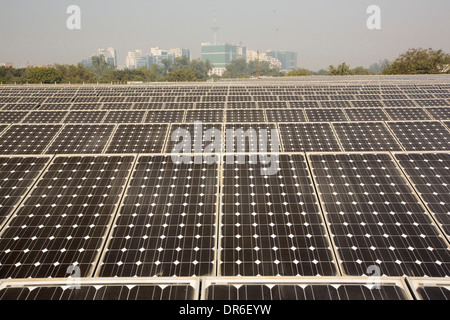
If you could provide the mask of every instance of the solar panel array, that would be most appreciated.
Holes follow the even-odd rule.
[[[126,299],[210,299],[225,300],[396,299],[448,299],[450,271],[450,83],[445,78],[431,79],[409,78],[405,81],[296,81],[108,86],[0,86],[0,299]],[[174,157],[174,151],[182,153],[182,157]]]

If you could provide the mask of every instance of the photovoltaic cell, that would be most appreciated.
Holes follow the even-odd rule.
[[[387,150],[392,151],[397,151],[402,150],[387,128],[380,122],[355,122],[357,123],[348,122],[346,123],[334,123],[332,124],[340,141],[342,146],[345,151],[383,151]]]
[[[64,123],[101,123],[106,115],[108,111],[70,111],[64,121]]]
[[[101,153],[105,147],[114,129],[114,125],[85,125],[75,124],[73,125],[65,125],[64,127],[46,151],[47,154],[90,154]]]
[[[400,287],[392,285],[380,285],[379,288],[371,288],[364,284],[300,284],[275,284],[268,283],[266,284],[243,284],[230,285],[216,284],[212,285],[207,288],[207,299],[210,300],[407,300],[405,293]]]
[[[304,157],[300,155],[279,155],[278,170],[275,175],[265,175],[262,169],[269,164],[245,162],[236,158],[232,165],[227,161],[223,166],[223,177],[221,219],[220,258],[220,276],[296,276],[335,275],[337,272],[317,201]]]
[[[41,154],[53,139],[62,126],[60,125],[11,125],[0,137],[0,153],[6,155],[18,154],[22,155],[29,154]]]
[[[0,175],[2,178],[0,181],[0,225],[1,227],[14,208],[20,201],[34,181],[35,179],[44,168],[49,159],[46,157],[0,157]]]
[[[64,277],[70,275],[69,266],[79,267],[81,277],[88,276],[95,258],[103,242],[106,230],[120,198],[133,161],[133,157],[80,156],[78,157],[57,157],[46,171],[0,235],[0,278],[33,278]]]
[[[215,254],[215,235],[217,192],[217,164],[174,163],[169,156],[141,156],[139,160],[117,220],[114,226],[110,241],[101,264],[100,277],[167,276],[199,276],[213,274]]]
[[[330,229],[345,274],[356,276],[369,275],[378,270],[378,274],[386,276],[398,276],[441,277],[449,274],[450,268],[449,247],[414,194],[388,154],[339,154],[317,155],[309,155],[314,177],[323,209],[326,215]]]
[[[385,111],[388,113],[392,120],[431,120],[429,116],[425,111],[424,109],[420,108],[385,108]]]
[[[304,109],[266,109],[265,111],[267,116],[268,122],[305,122],[306,120],[303,110]]]
[[[229,122],[265,122],[264,114],[263,110],[253,109],[245,109],[241,110],[237,109],[232,109],[230,110],[226,110],[226,121]]]
[[[54,286],[46,285],[39,286],[32,284],[29,286],[11,287],[7,287],[0,290],[0,300],[90,300],[194,300],[194,289],[192,286],[180,284],[163,284],[159,285],[153,284],[116,284],[106,283],[104,284],[94,284],[90,285],[82,284],[72,287],[69,285]]]
[[[64,117],[68,114],[64,111],[33,111],[28,114],[22,121],[22,123],[59,123],[63,122]]]
[[[309,122],[326,122],[343,121],[347,121],[347,119],[342,109],[312,109],[306,108],[308,109],[305,109],[306,116]]]
[[[108,146],[106,153],[161,153],[163,148],[168,126],[167,124],[147,124],[139,125],[129,124],[131,125],[119,125],[112,138]]]
[[[399,163],[422,198],[428,209],[434,216],[446,234],[450,237],[450,201],[449,197],[450,191],[450,153],[412,153],[410,154],[396,154],[395,156]]]
[[[343,110],[345,111],[345,112],[349,119],[349,120],[354,121],[384,121],[389,120],[389,117],[384,113],[382,108],[348,108]]]
[[[423,300],[450,300],[450,287],[448,286],[424,286],[419,288],[418,287],[417,292],[422,299]]]
[[[0,112],[0,123],[17,123],[21,122],[24,117],[29,113],[25,111],[2,111],[4,112]]]
[[[335,137],[330,124],[328,123],[292,123],[286,124],[280,123],[279,126],[281,138],[285,152],[299,152],[322,151],[341,151],[338,142]]]
[[[426,121],[421,122],[387,122],[388,125],[397,138],[403,146],[406,151],[425,151],[448,150],[450,145],[450,133],[445,126],[443,126],[440,122]]]

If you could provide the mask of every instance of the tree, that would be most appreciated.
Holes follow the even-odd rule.
[[[196,76],[196,74],[194,70],[190,69],[178,69],[180,70],[173,71],[167,74],[166,79],[167,81],[174,82],[196,81],[198,80]]]
[[[213,67],[209,60],[203,61],[200,59],[194,59],[196,60],[192,60],[189,64],[189,69],[195,72],[195,75],[198,80],[205,81],[207,80],[209,71],[212,70]]]
[[[112,63],[108,63],[105,58],[103,54],[99,56],[92,56],[91,59],[92,69],[99,78],[101,77],[106,70],[113,70],[116,68],[115,67]]]
[[[188,57],[186,56],[181,56],[183,57],[179,57],[175,58],[172,64],[172,71],[183,69],[188,69],[190,64],[190,61]]]
[[[369,75],[371,74],[369,70],[361,66],[360,66],[358,67],[357,67],[351,70],[352,74],[357,75]]]
[[[311,75],[311,71],[308,70],[303,68],[298,68],[293,70],[292,70],[285,75],[288,76],[307,76]]]
[[[164,66],[164,74],[166,75],[170,72],[171,72],[172,63],[174,63],[170,60],[165,58],[161,60],[161,62]]]
[[[250,77],[250,72],[248,68],[248,65],[245,59],[237,59],[232,61],[227,65],[225,66],[226,70],[223,75],[224,78],[246,78]]]
[[[398,57],[383,70],[383,74],[429,74],[450,73],[450,56],[440,49],[438,50],[418,48],[420,49],[410,49]]]
[[[61,82],[61,77],[57,70],[55,68],[51,67],[30,67],[32,68],[28,68],[26,72],[26,76],[27,82],[34,83],[50,83]]]
[[[386,59],[382,60],[380,60],[380,61],[371,65],[370,64],[369,71],[370,73],[375,74],[381,74],[386,67],[389,63],[390,62]]]
[[[331,75],[352,75],[353,73],[349,65],[348,65],[344,62],[336,67],[335,67],[332,65],[329,66],[328,70],[328,74]]]
[[[61,82],[66,83],[91,83],[95,82],[96,78],[96,74],[85,66],[81,64],[76,65],[58,65],[54,65],[61,78]]]

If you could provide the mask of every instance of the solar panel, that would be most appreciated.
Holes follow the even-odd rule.
[[[153,102],[149,102],[147,103],[134,103],[133,110],[148,110],[159,109],[163,109],[164,105],[164,103]]]
[[[38,104],[22,104],[18,103],[16,104],[7,104],[1,109],[4,111],[10,111],[25,110],[29,111],[35,109],[37,105]]]
[[[431,99],[427,100],[415,100],[415,101],[419,106],[424,107],[444,106],[450,106],[450,104],[446,101],[442,99]]]
[[[168,126],[167,124],[132,124],[128,125],[119,125],[112,138],[108,146],[106,153],[161,153],[163,148],[166,137]]]
[[[268,122],[305,122],[306,120],[303,110],[304,109],[266,109],[265,111],[266,113]]]
[[[64,123],[102,123],[102,122],[105,117],[107,113],[107,111],[72,111],[67,114],[66,118],[64,118]]]
[[[100,103],[75,103],[71,105],[71,110],[97,110],[101,108],[102,104]]]
[[[309,154],[313,175],[321,201],[339,257],[345,275],[363,276],[372,274],[376,270],[379,275],[390,276],[442,277],[450,273],[450,258],[448,244],[432,223],[430,218],[388,154]]]
[[[15,207],[26,193],[45,166],[49,159],[46,157],[0,157],[0,175],[2,178],[0,181],[0,228],[12,212]]]
[[[163,110],[155,111],[148,111],[144,122],[149,123],[178,123],[183,122],[184,118],[184,114],[185,112],[181,110],[167,110],[161,111]]]
[[[287,124],[280,123],[279,126],[282,143],[285,152],[300,152],[323,151],[341,151],[339,144],[334,135],[331,125],[328,123],[285,123]]]
[[[383,283],[375,287],[375,286],[362,282],[358,283],[331,283],[321,282],[317,283],[311,282],[300,282],[296,279],[291,278],[289,282],[276,282],[256,283],[252,281],[249,283],[242,282],[232,283],[213,283],[206,288],[205,297],[206,300],[303,300],[407,300],[411,298],[407,291],[407,289],[398,285],[389,283]]]
[[[412,107],[416,106],[416,105],[413,100],[386,100],[382,102],[387,106],[385,107]]]
[[[377,100],[360,100],[358,101],[352,101],[353,106],[357,108],[378,108],[383,107],[383,105],[381,101]]]
[[[67,112],[63,111],[33,111],[28,114],[22,121],[22,123],[61,123],[67,114]]]
[[[348,108],[344,110],[349,120],[354,121],[384,121],[389,120],[389,117],[384,112],[382,108]]]
[[[435,108],[426,108],[425,110],[435,118],[433,119],[440,120],[450,120],[450,107],[439,107]]]
[[[16,154],[20,155],[31,154],[41,154],[59,131],[62,126],[60,125],[11,125],[0,137],[0,153],[4,155],[11,155]]]
[[[46,103],[42,104],[36,109],[41,111],[46,110],[69,110],[71,107],[71,103],[54,103],[48,104],[50,103]]]
[[[138,123],[142,122],[145,115],[145,111],[133,111],[129,110],[125,111],[124,110],[120,111],[114,110],[116,111],[109,111],[105,119],[104,118],[104,123]]]
[[[280,152],[280,144],[278,135],[278,131],[275,124],[271,123],[236,123],[232,124],[228,123],[225,126],[224,142],[226,153],[239,152]],[[274,132],[276,141],[273,140],[273,134]]]
[[[28,113],[29,112],[23,111],[4,111],[0,112],[0,123],[18,123],[22,121]]]
[[[92,154],[101,153],[105,147],[114,129],[114,125],[98,125],[94,124],[90,125],[83,124],[71,124],[69,125],[65,125],[61,132],[60,132],[46,151],[47,154]]]
[[[350,108],[351,106],[349,101],[321,101],[319,105],[323,108]]]
[[[222,110],[206,109],[204,110],[187,110],[186,113],[186,122],[192,123],[196,121],[209,122],[223,122],[224,120],[224,111]]]
[[[141,156],[139,160],[115,225],[103,259],[100,265],[99,275],[103,277],[146,276],[199,276],[212,274],[214,270],[215,248],[216,243],[215,228],[216,223],[217,181],[217,164],[200,163],[196,164],[192,161],[186,164],[173,162],[170,156]]]
[[[345,151],[383,151],[387,150],[392,151],[397,151],[402,150],[396,140],[382,122],[347,122],[345,123],[333,123],[332,125],[337,135],[342,146]]]
[[[134,279],[127,279],[127,281],[115,280],[102,281],[90,280],[91,281],[69,279],[65,281],[57,280],[48,280],[43,283],[35,280],[32,282],[27,283],[11,280],[3,282],[0,288],[0,300],[196,300],[196,285],[188,281],[180,281],[176,282],[168,280],[164,282],[153,279],[142,279],[138,281]]]
[[[210,145],[214,141],[211,141],[205,137],[207,131],[211,129],[218,130],[220,137],[222,132],[222,124],[211,124],[203,123],[198,125],[190,124],[172,124],[168,131],[167,141],[165,149],[165,153],[179,152],[183,153],[198,153],[198,151],[204,152],[206,147]],[[196,136],[201,133],[201,137]],[[180,148],[184,150],[178,150],[177,148]],[[215,141],[213,138],[210,139]]]
[[[428,209],[434,216],[446,234],[450,237],[450,205],[448,198],[450,191],[450,176],[449,172],[450,164],[450,154],[446,153],[412,153],[410,154],[396,154],[395,157],[407,175],[424,202]]]
[[[236,157],[234,163],[225,162],[223,169],[223,182],[221,204],[220,275],[225,276],[277,276],[335,275],[337,271],[313,188],[304,157],[300,155],[280,155],[277,162],[278,170],[275,175],[266,175],[260,170],[268,165],[250,161],[244,162]]]
[[[236,109],[232,109],[230,110],[226,110],[226,121],[229,122],[265,122],[264,114],[263,110],[253,109],[244,109],[240,110]]]
[[[306,116],[309,122],[327,122],[342,121],[346,121],[348,120],[344,113],[342,109],[312,109],[306,108],[308,109],[305,109]]]
[[[431,120],[429,116],[425,110],[421,108],[403,108],[400,107],[396,108],[385,108],[386,113],[390,116],[392,120]]]
[[[450,133],[440,122],[425,121],[423,122],[387,122],[388,125],[397,138],[403,146],[406,151],[424,151],[445,150],[449,149]]]
[[[115,210],[130,170],[134,157],[108,157],[80,156],[78,157],[57,157],[46,171],[0,235],[0,260],[2,264],[0,270],[0,278],[29,278],[63,277],[71,274],[68,268],[72,266],[78,267],[82,278],[89,275],[98,252],[101,247],[107,227]]]
[[[416,298],[422,300],[450,300],[450,283],[447,278],[435,279],[437,278],[431,279],[410,278],[408,281],[414,291]]]

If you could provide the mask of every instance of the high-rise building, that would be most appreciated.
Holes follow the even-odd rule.
[[[269,56],[265,53],[260,51],[259,56],[259,61],[264,61],[269,63],[271,68],[280,69],[282,69],[282,65],[280,61],[276,58]],[[258,60],[258,51],[254,50],[247,50],[246,58],[247,62]]]
[[[103,49],[98,49],[97,52],[97,56],[103,55],[105,58],[106,62],[113,64],[116,68],[117,66],[117,50],[111,47]]]
[[[185,56],[190,60],[190,50],[185,48],[176,48],[174,49],[169,49],[168,51],[168,55],[172,56],[175,58],[177,58]]]
[[[290,71],[297,68],[297,53],[295,52],[285,51],[287,50],[275,51],[270,50],[266,51],[266,56],[272,57],[278,59],[281,63],[281,69],[284,71]]]
[[[186,56],[190,61],[190,50],[185,48],[166,49],[162,49],[158,47],[152,47],[150,50],[150,54],[145,54],[140,50],[136,50],[128,53],[126,60],[126,68],[130,69],[134,69],[142,67],[148,67],[150,68],[152,64],[156,64],[160,66],[164,66],[165,65],[161,62],[165,59],[172,61],[179,57]]]
[[[134,69],[138,68],[139,62],[141,62],[143,57],[146,61],[146,57],[143,53],[142,50],[134,50],[136,51],[128,52],[126,59],[126,61],[125,65],[127,69]],[[145,65],[146,67],[146,62],[145,63],[144,67]]]
[[[222,75],[225,70],[226,65],[227,65],[232,61],[239,59],[246,59],[246,47],[241,44],[223,43],[201,43],[201,55],[203,61],[209,60],[214,66],[210,74]]]

